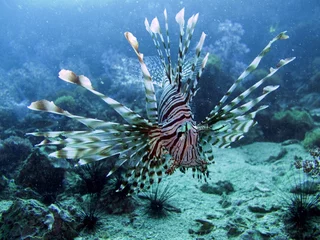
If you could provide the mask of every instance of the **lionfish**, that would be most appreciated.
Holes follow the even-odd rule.
[[[207,62],[209,54],[201,55],[201,51],[205,40],[206,35],[203,31],[192,58],[187,55],[199,14],[191,15],[185,27],[184,8],[176,14],[175,18],[180,30],[177,63],[173,63],[170,51],[170,44],[167,12],[164,9],[165,34],[163,34],[157,17],[152,20],[151,25],[145,18],[145,27],[150,34],[159,56],[159,63],[161,70],[151,74],[144,60],[144,55],[139,51],[137,38],[130,32],[125,32],[124,35],[133,49],[139,61],[143,77],[145,91],[147,119],[117,101],[95,90],[88,78],[82,75],[79,76],[69,70],[62,69],[59,73],[59,78],[64,81],[78,85],[88,90],[99,97],[118,113],[125,120],[126,124],[106,121],[75,115],[55,105],[52,101],[42,100],[31,103],[29,109],[62,115],[78,121],[89,128],[85,131],[57,131],[28,133],[32,135],[46,138],[38,146],[52,145],[58,147],[57,151],[50,153],[50,157],[78,160],[78,165],[88,164],[97,161],[104,160],[113,156],[118,158],[115,165],[107,175],[108,176],[125,164],[127,170],[123,177],[123,182],[119,189],[123,190],[126,186],[130,186],[131,192],[138,191],[151,186],[155,181],[160,182],[164,175],[172,175],[177,168],[184,172],[190,167],[193,171],[193,176],[206,179],[208,175],[208,164],[213,163],[213,152],[215,147],[224,148],[229,147],[231,143],[240,139],[257,123],[254,119],[257,113],[268,106],[265,105],[252,109],[270,93],[276,90],[279,86],[268,86],[264,87],[260,96],[249,99],[247,97],[283,66],[294,60],[294,58],[281,59],[275,68],[270,68],[270,73],[233,99],[228,101],[229,97],[244,79],[257,68],[261,60],[275,41],[289,38],[284,31],[271,40],[234,83],[206,118],[198,124],[194,119],[190,104],[197,91],[197,86]],[[157,100],[154,79],[163,79],[162,92],[159,100]]]

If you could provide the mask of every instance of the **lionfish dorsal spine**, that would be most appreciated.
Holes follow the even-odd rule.
[[[166,53],[168,63],[167,66],[163,66],[165,67],[167,72],[169,73],[169,78],[171,82],[172,76],[172,62],[171,57],[170,44],[169,29],[168,18],[166,8],[164,11],[165,26],[166,34],[166,39],[167,45],[165,42],[161,34],[160,35],[161,40]]]
[[[187,32],[185,44],[184,51],[184,53],[187,53],[189,48],[190,44],[193,34],[196,24],[197,23],[199,14],[198,13],[194,15],[193,15],[188,19],[187,24],[186,32]]]
[[[141,68],[141,70],[143,74],[145,91],[146,99],[146,107],[148,119],[154,124],[157,124],[158,118],[157,100],[156,98],[155,91],[151,76],[145,63],[143,59],[143,54],[139,52],[138,46],[139,46],[138,42],[136,38],[133,34],[129,32],[125,32],[124,34],[130,45],[131,45],[135,52],[138,58]]]
[[[184,15],[184,8],[182,8],[176,15],[175,20],[176,18],[176,21],[179,25],[179,30],[180,28],[179,35],[179,49],[178,54],[177,67],[175,77],[175,81],[174,81],[178,87],[178,91],[179,90],[181,86],[182,72],[183,63],[184,57],[184,46],[183,42],[184,30],[184,22],[185,24]]]
[[[192,66],[192,70],[190,73],[190,75],[187,82],[190,83],[187,85],[191,85],[187,88],[190,88],[187,90],[188,96],[188,97],[192,98],[196,93],[196,91],[197,85],[200,79],[207,62],[208,61],[209,53],[207,53],[203,59],[200,67],[197,72],[195,78],[193,79],[193,83],[191,80],[193,75],[199,59],[200,59],[200,56],[202,48],[206,35],[203,31],[199,42],[196,48],[196,56],[194,62]]]
[[[145,24],[147,32],[148,31],[152,38],[154,44],[156,48],[161,62],[165,70],[166,76],[170,83],[171,83],[172,75],[171,58],[170,53],[170,44],[169,37],[167,34],[167,38],[168,48],[166,45],[165,41],[161,32],[161,30],[159,22],[157,18],[154,18],[151,23],[151,25],[149,25],[149,23],[147,19],[145,19]],[[157,34],[159,34],[160,38],[161,41],[164,47],[167,57],[168,61],[168,65],[166,62],[159,42],[157,38]],[[168,24],[166,24],[166,32],[168,33]],[[166,9],[165,11],[165,17],[166,15]]]

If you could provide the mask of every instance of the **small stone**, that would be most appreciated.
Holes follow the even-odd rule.
[[[234,192],[234,188],[232,183],[228,181],[219,181],[213,185],[205,184],[203,184],[200,188],[201,191],[205,193],[212,194],[221,195],[224,193],[228,194],[232,192]]]

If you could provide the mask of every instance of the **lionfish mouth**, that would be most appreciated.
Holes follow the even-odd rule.
[[[83,75],[79,76],[69,70],[61,70],[58,76],[61,80],[81,86],[100,98],[120,115],[125,120],[126,124],[107,121],[75,115],[57,106],[52,102],[45,100],[37,101],[30,104],[29,109],[62,115],[78,121],[89,128],[85,131],[57,131],[28,133],[32,135],[46,138],[36,146],[57,146],[59,150],[53,152],[49,155],[55,158],[78,159],[78,165],[89,164],[96,161],[102,161],[114,156],[118,156],[118,160],[107,176],[109,176],[122,166],[126,166],[127,171],[123,176],[123,183],[119,190],[129,185],[132,191],[138,191],[156,182],[160,182],[164,174],[172,174],[175,168],[183,170],[190,167],[198,177],[208,176],[207,166],[213,159],[213,152],[216,147],[224,148],[229,147],[231,143],[241,139],[255,123],[255,114],[268,106],[255,107],[270,93],[276,90],[279,86],[265,86],[259,97],[247,98],[250,94],[262,85],[283,66],[291,62],[294,58],[283,59],[263,78],[257,81],[249,88],[236,97],[230,100],[235,90],[247,76],[257,68],[261,60],[269,51],[274,42],[288,38],[285,31],[274,37],[244,71],[203,121],[198,124],[194,122],[190,103],[198,90],[197,85],[201,77],[209,56],[200,54],[207,34],[202,33],[199,41],[196,47],[194,56],[187,55],[199,14],[192,15],[185,25],[184,8],[174,17],[179,26],[179,38],[178,57],[175,65],[172,59],[170,47],[169,29],[167,11],[164,12],[165,29],[161,29],[158,18],[154,18],[150,24],[145,19],[145,26],[153,41],[158,53],[159,64],[153,69],[146,66],[143,54],[139,52],[137,38],[131,33],[126,31],[125,36],[138,58],[143,76],[146,101],[146,108],[147,118],[144,118],[126,106],[94,89],[89,79]],[[153,79],[162,79],[161,95],[159,101],[156,96]],[[185,154],[191,147],[195,153]]]

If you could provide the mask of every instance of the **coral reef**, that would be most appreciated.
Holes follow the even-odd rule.
[[[69,109],[67,110],[71,111],[75,112],[74,107],[75,109],[76,102],[73,96],[69,95],[64,95],[59,97],[53,102],[56,102],[54,103],[64,109]]]
[[[310,150],[310,155],[311,155],[313,159],[312,160],[308,159],[304,160],[303,161],[301,157],[295,157],[295,167],[298,169],[303,169],[304,172],[309,175],[316,177],[320,177],[320,149],[318,148]]]
[[[226,21],[220,23],[218,27],[218,32],[221,36],[220,39],[216,40],[214,44],[204,48],[205,50],[218,56],[221,60],[221,66],[224,71],[228,73],[233,77],[235,77],[247,66],[241,61],[239,61],[239,58],[250,51],[246,44],[241,42],[241,37],[244,33],[244,30],[241,24],[237,23],[233,23],[233,22],[229,20],[224,20]]]
[[[320,128],[316,128],[306,133],[305,138],[304,137],[302,144],[303,142],[304,147],[308,149],[316,147],[320,147]]]
[[[12,136],[4,140],[0,140],[0,173],[4,175],[9,178],[13,178],[15,176],[17,168],[22,162],[24,160],[31,154],[32,149],[32,145],[28,139],[21,138],[17,136]]]
[[[48,207],[37,201],[32,199],[26,200],[16,199],[7,211],[3,212],[0,223],[0,233],[1,239],[42,239],[46,240],[53,239],[73,239],[79,234],[74,230],[77,224],[66,211],[60,209],[55,205],[51,205]]]
[[[284,110],[273,113],[272,118],[264,118],[264,124],[260,124],[266,138],[271,141],[280,142],[284,141],[288,139],[292,139],[303,140],[305,136],[305,134],[313,128],[315,124],[312,118],[308,112],[304,110],[292,109]]]
[[[22,167],[16,180],[17,183],[24,187],[29,187],[41,195],[43,202],[49,204],[54,202],[58,193],[62,190],[63,183],[65,170],[60,168],[56,168],[51,165],[46,155],[37,151],[35,151],[28,157]]]

